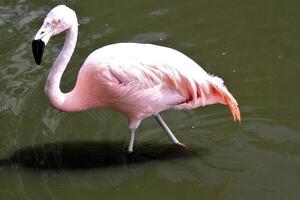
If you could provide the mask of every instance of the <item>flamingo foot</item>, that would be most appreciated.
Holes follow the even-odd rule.
[[[188,146],[186,144],[178,143],[176,144],[175,144],[180,150],[184,150],[184,151],[188,150]]]
[[[127,152],[129,154],[133,154],[135,152],[132,150],[128,149]]]

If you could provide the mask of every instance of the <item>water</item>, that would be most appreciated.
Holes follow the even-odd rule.
[[[300,107],[299,83],[300,17],[298,1],[265,1],[253,0],[201,1],[191,0],[187,2],[165,0],[157,2],[145,0],[133,1],[26,1],[2,1],[0,5],[0,95],[0,156],[1,160],[0,177],[0,199],[122,199],[271,199],[299,199],[300,171],[300,125],[299,121]],[[111,43],[132,41],[164,45],[180,50],[195,60],[208,71],[223,78],[230,89],[239,102],[242,115],[242,124],[234,124],[227,110],[222,104],[189,111],[169,111],[162,114],[171,128],[181,141],[189,145],[189,151],[185,152],[174,149],[155,121],[151,118],[143,121],[138,131],[136,141],[136,153],[130,157],[123,153],[129,138],[126,119],[121,114],[108,110],[96,110],[80,113],[61,113],[50,107],[43,93],[43,88],[48,71],[64,40],[64,35],[51,39],[46,49],[41,67],[35,66],[31,51],[31,41],[46,14],[51,8],[60,3],[64,3],[75,9],[79,18],[79,36],[76,50],[62,81],[62,90],[67,91],[73,87],[79,67],[90,52],[97,48]]]

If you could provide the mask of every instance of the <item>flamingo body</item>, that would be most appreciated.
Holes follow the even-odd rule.
[[[95,108],[108,108],[116,110],[127,116],[131,132],[131,147],[133,144],[134,133],[141,121],[145,118],[154,115],[162,127],[174,143],[180,144],[160,117],[159,112],[169,109],[177,109],[184,110],[217,103],[226,104],[229,108],[235,121],[240,119],[240,113],[235,99],[229,92],[223,83],[222,79],[207,73],[195,62],[191,59],[178,51],[170,48],[149,44],[127,43],[121,43],[109,45],[96,50],[90,54],[84,63],[79,72],[76,84],[73,90],[65,94],[60,91],[59,85],[61,77],[70,59],[75,47],[77,38],[77,19],[74,11],[65,6],[57,6],[47,15],[43,25],[35,37],[35,44],[40,44],[36,41],[40,41],[47,43],[50,37],[63,31],[67,31],[66,40],[63,49],[54,63],[47,80],[45,91],[49,98],[52,105],[58,109],[69,112],[75,112]],[[34,53],[36,48],[33,43]],[[128,151],[132,150],[132,146]]]
[[[84,63],[78,75],[78,81],[75,88],[79,88],[80,92],[86,95],[78,95],[80,101],[83,96],[90,98],[83,101],[89,104],[85,108],[96,107],[105,107],[120,111],[128,117],[130,123],[134,123],[154,114],[167,109],[190,109],[215,103],[226,103],[217,93],[213,93],[211,85],[214,85],[226,91],[221,79],[212,76],[208,74],[197,64],[192,60],[183,54],[170,48],[148,44],[126,43],[120,43],[103,47],[91,53]]]

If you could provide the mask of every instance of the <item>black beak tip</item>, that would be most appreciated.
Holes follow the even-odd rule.
[[[45,43],[40,39],[38,40],[33,40],[32,43],[32,50],[36,64],[39,65],[41,64],[43,53],[45,45]]]

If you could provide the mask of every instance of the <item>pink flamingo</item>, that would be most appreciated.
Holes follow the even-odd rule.
[[[73,90],[67,93],[62,93],[60,89],[60,81],[63,73],[72,55],[76,45],[78,30],[78,24],[76,15],[74,11],[66,6],[60,5],[50,11],[44,21],[42,26],[35,36],[32,45],[35,60],[38,66],[41,62],[44,47],[51,37],[64,31],[66,32],[66,38],[63,48],[54,63],[48,76],[45,87],[45,92],[53,106],[59,110],[67,112],[76,112],[94,108],[109,108],[120,112],[127,116],[130,130],[130,140],[128,148],[128,152],[132,152],[134,142],[135,132],[142,120],[153,115],[172,142],[180,147],[187,147],[178,141],[159,114],[161,111],[169,109],[187,110],[211,104],[219,103],[227,105],[232,114],[234,121],[240,121],[240,113],[237,102],[224,85],[222,79],[208,74],[195,62],[180,52],[170,48],[149,44],[125,43],[112,44],[98,49],[91,53],[85,61],[79,72],[76,84]]]

